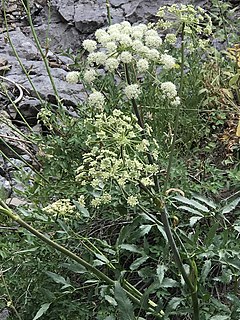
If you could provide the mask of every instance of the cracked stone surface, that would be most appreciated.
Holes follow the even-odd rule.
[[[2,58],[6,59],[11,68],[6,75],[7,78],[16,82],[24,87],[32,97],[36,97],[36,90],[44,100],[54,103],[56,103],[55,94],[45,67],[43,62],[33,41],[23,34],[21,30],[18,28],[10,33],[11,40],[17,50],[18,54],[25,69],[29,72],[29,76],[35,86],[35,90],[31,85],[18,62],[10,45],[4,42],[4,35],[0,35],[0,49]],[[70,63],[73,61],[64,57],[62,63],[57,67],[51,68],[51,73],[58,92],[60,99],[62,99],[63,103],[67,105],[75,105],[84,100],[85,100],[85,95],[81,90],[83,89],[80,84],[74,85],[66,83],[65,79],[67,72],[67,67],[66,60]],[[61,63],[61,56],[58,57]],[[51,53],[49,53],[50,57]]]
[[[80,48],[82,41],[94,33],[97,29],[108,25],[107,13],[105,0],[92,1],[86,0],[79,1],[69,0],[51,0],[51,17],[50,21],[51,27],[49,30],[47,25],[48,17],[48,10],[45,6],[34,20],[37,32],[43,44],[46,40],[46,32],[48,29],[48,36],[50,40],[50,47],[54,52],[69,48],[76,50]],[[112,23],[118,23],[122,21],[127,20],[132,23],[149,22],[155,21],[155,15],[159,7],[167,4],[169,5],[176,2],[175,0],[110,0],[111,8],[110,8]],[[204,5],[207,1],[198,0],[197,5]],[[180,2],[184,4],[190,3],[190,0],[184,0]],[[29,35],[29,28],[25,27],[24,32]]]

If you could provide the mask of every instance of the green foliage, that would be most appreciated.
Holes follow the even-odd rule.
[[[133,320],[135,319],[133,306],[131,302],[124,291],[119,282],[116,282],[115,284],[115,288],[114,295],[115,293],[115,298],[117,302],[119,313],[119,319],[124,319]]]
[[[56,243],[67,248],[94,267],[91,271],[67,256],[41,243],[40,239],[7,219],[2,219],[4,236],[0,242],[1,267],[5,281],[0,282],[1,308],[8,307],[12,313],[10,319],[87,319],[110,320],[121,319],[138,320],[151,319],[238,320],[240,316],[239,289],[240,270],[239,259],[240,245],[238,240],[240,231],[239,161],[236,151],[238,147],[236,138],[231,136],[237,112],[231,107],[237,104],[235,87],[238,82],[234,62],[227,61],[224,53],[213,48],[214,38],[210,16],[215,17],[214,26],[222,26],[226,35],[227,26],[226,21],[229,5],[216,0],[211,15],[191,6],[165,6],[158,11],[159,22],[149,27],[142,25],[132,26],[126,22],[96,32],[97,41],[87,41],[82,44],[85,51],[73,57],[72,72],[66,76],[69,82],[83,82],[88,99],[76,107],[74,116],[60,104],[57,108],[45,103],[38,117],[46,135],[35,138],[38,149],[39,174],[33,174],[19,171],[15,178],[25,185],[24,191],[19,193],[28,200],[28,204],[16,209],[24,220]],[[163,43],[155,29],[164,27],[166,32]],[[113,282],[106,282],[94,272],[96,268]],[[5,215],[4,206],[0,206],[0,211]],[[0,189],[0,197],[4,200],[5,196]],[[174,34],[166,33],[169,27]],[[182,40],[181,49],[176,43]],[[169,15],[176,19],[168,21]],[[229,139],[224,138],[229,132]]]

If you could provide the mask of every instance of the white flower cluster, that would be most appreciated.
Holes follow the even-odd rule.
[[[75,71],[71,71],[67,73],[66,77],[66,81],[71,84],[77,84],[79,80],[79,72]]]
[[[160,49],[161,51],[162,40],[156,30],[149,28],[146,24],[141,24],[133,26],[129,22],[125,21],[124,22],[112,25],[105,29],[98,29],[95,33],[96,40],[93,44],[93,40],[86,40],[83,44],[85,49],[89,51],[87,62],[91,71],[95,66],[96,70],[95,74],[93,71],[85,73],[84,80],[89,83],[93,82],[98,72],[97,67],[103,67],[108,72],[113,72],[117,70],[121,63],[126,64],[132,64],[136,66],[137,72],[141,74],[147,72],[152,64],[158,65],[162,64],[164,69],[173,69],[176,65],[175,58],[165,53],[161,54]],[[128,99],[138,99],[141,90],[137,84],[133,84],[126,87],[124,91]]]
[[[177,38],[176,35],[172,33],[168,33],[165,38],[165,42],[171,44],[169,45],[173,45],[177,42]]]
[[[118,72],[118,75],[123,74],[122,64],[126,65],[131,64],[131,68],[136,71],[136,75],[139,74],[141,75],[149,71],[154,73],[159,65],[163,65],[163,69],[169,70],[176,67],[176,63],[175,58],[165,53],[161,53],[162,45],[162,40],[157,31],[144,24],[132,25],[129,22],[126,21],[112,25],[105,29],[98,29],[95,33],[96,40],[92,40],[88,39],[83,41],[82,46],[88,52],[87,59],[87,68],[83,75],[83,79],[86,84],[93,86],[97,77],[108,72]],[[89,95],[88,103],[91,108],[95,106],[99,111],[103,110],[105,99],[101,92],[96,91]],[[132,84],[127,85],[123,90],[127,99],[139,99],[141,92],[140,86],[135,79]],[[79,79],[79,73],[75,71],[67,73],[66,80],[70,83],[77,83]]]
[[[133,85],[128,85],[126,86],[124,91],[126,96],[127,96],[128,99],[137,99],[139,96],[141,92],[141,89],[140,89],[138,84],[131,84]]]
[[[96,50],[97,49],[97,45],[96,41],[87,39],[85,40],[84,40],[82,44],[83,48],[89,52],[90,53]]]
[[[204,9],[199,6],[195,8],[193,5],[189,4],[188,5],[182,4],[174,4],[170,6],[161,6],[157,14],[157,16],[160,18],[157,24],[158,27],[162,29],[168,29],[173,28],[177,30],[180,24],[185,24],[185,33],[192,34],[193,31],[199,34],[205,34],[210,35],[212,32],[212,21],[210,15],[208,15]]]
[[[171,83],[173,82],[168,81],[168,82],[161,83],[161,89],[163,93],[163,97],[169,99],[172,105],[174,106],[178,106],[180,103],[180,99],[177,95],[177,92],[175,84]]]
[[[83,156],[83,163],[77,170],[76,180],[81,185],[89,185],[94,189],[103,190],[90,202],[94,206],[107,203],[111,200],[109,192],[105,190],[115,184],[123,188],[133,181],[133,185],[138,185],[140,182],[146,186],[153,186],[153,181],[152,176],[158,172],[158,166],[154,165],[148,164],[146,158],[146,152],[154,152],[156,159],[158,155],[158,147],[155,141],[151,142],[147,139],[142,139],[142,129],[137,123],[137,119],[133,116],[125,115],[122,111],[115,109],[112,115],[108,116],[103,113],[96,116],[96,119],[92,125],[93,127],[92,134],[88,139],[86,143],[91,151]],[[134,202],[129,200],[129,205],[133,205]]]
[[[103,109],[103,108],[105,101],[104,95],[100,92],[99,91],[95,91],[89,95],[88,99],[88,103],[90,107],[94,107],[100,111],[104,110]]]
[[[91,83],[95,80],[98,75],[95,69],[91,68],[88,68],[90,69],[86,70],[83,76],[83,78],[85,82],[90,84]]]
[[[41,120],[46,127],[48,127],[49,130],[52,130],[53,128],[53,124],[52,126],[53,121],[52,120],[52,116],[54,116],[54,113],[48,109],[46,108],[42,108],[38,114],[37,113],[37,118],[39,122]]]
[[[137,197],[135,196],[129,196],[127,200],[127,202],[130,206],[135,207],[139,202]]]
[[[43,211],[54,216],[61,216],[65,217],[66,216],[70,216],[74,213],[75,209],[76,209],[74,205],[72,205],[70,200],[68,199],[60,199],[55,202],[51,204],[44,208],[43,207]]]
[[[132,26],[129,22],[125,21],[121,23],[112,25],[105,30],[101,28],[95,32],[96,41],[93,44],[93,40],[85,40],[83,44],[84,48],[90,52],[87,59],[89,65],[92,66],[95,64],[98,66],[104,66],[107,71],[113,71],[118,67],[121,62],[126,64],[139,61],[140,59],[144,59],[144,64],[141,69],[141,62],[137,68],[139,72],[144,72],[148,69],[148,65],[153,62],[159,62],[160,56],[159,50],[162,44],[162,41],[156,30],[150,29],[144,24]],[[99,50],[95,51],[98,46]]]
[[[175,67],[176,63],[176,59],[174,58],[170,55],[166,54],[162,54],[161,57],[161,63],[163,64],[163,68],[169,70]]]

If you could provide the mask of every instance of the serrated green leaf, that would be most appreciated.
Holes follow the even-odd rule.
[[[229,84],[231,86],[237,83],[239,78],[240,74],[236,73],[238,74],[236,74],[230,79]]]
[[[105,262],[104,262],[100,260],[95,259],[94,261],[93,259],[93,266],[95,267],[105,265]]]
[[[237,269],[238,271],[240,268],[240,262],[239,258],[234,258],[236,259],[232,258],[222,257],[220,260],[221,262],[233,267]]]
[[[235,209],[240,201],[240,197],[236,198],[236,199],[232,201],[228,204],[223,207],[221,211],[221,214],[224,214],[229,213]]]
[[[148,215],[144,213],[141,213],[141,216],[144,217],[145,220],[149,222],[149,221],[155,223],[154,217],[153,219],[151,216],[152,215]]]
[[[109,260],[103,255],[95,253],[95,256],[100,260],[105,263],[109,263]]]
[[[212,304],[216,307],[219,312],[220,310],[225,313],[229,313],[230,315],[230,311],[229,307],[225,304],[221,302],[217,299],[212,297],[211,302],[212,300]],[[226,316],[225,314],[224,316]]]
[[[51,304],[52,303],[46,303],[42,305],[41,306],[37,313],[33,319],[34,320],[36,320],[40,318],[49,308]]]
[[[123,226],[120,231],[117,239],[116,245],[117,247],[121,245],[125,240],[127,237],[129,233],[129,226]]]
[[[115,282],[115,291],[114,289],[115,298],[118,304],[118,308],[119,312],[121,318],[118,320],[135,320],[134,311],[133,305],[132,304],[126,293],[122,287],[121,286],[119,282]]]
[[[51,279],[52,277],[53,281],[59,284],[65,285],[64,286],[64,288],[69,287],[72,285],[66,280],[65,279],[65,278],[55,273],[49,271],[45,271],[45,275],[46,273]]]
[[[198,216],[194,216],[190,218],[189,221],[191,227],[193,227],[195,223],[202,219],[203,217]]]
[[[173,310],[175,311],[180,304],[181,304],[184,299],[183,298],[173,297],[169,302],[167,306],[167,311],[171,311]]]
[[[146,309],[149,307],[149,296],[151,292],[151,284],[143,293],[140,300],[141,306],[141,308]]]
[[[211,316],[210,320],[230,320],[231,318],[227,315],[216,315],[212,317]]]
[[[142,256],[144,257],[137,258],[130,266],[130,270],[134,271],[134,270],[138,269],[140,265],[141,265],[148,260],[149,257],[147,256]]]
[[[204,263],[203,268],[202,266],[201,278],[204,283],[211,269],[212,264],[211,261],[212,260],[206,260]]]
[[[141,236],[143,236],[149,233],[152,227],[152,225],[141,225],[140,228],[140,232]]]
[[[206,239],[204,244],[208,247],[211,244],[213,239],[216,234],[216,232],[219,226],[219,223],[217,222],[213,224],[212,227],[211,227],[206,235]]]
[[[164,278],[162,282],[161,287],[169,288],[174,287],[178,287],[179,285],[180,284],[176,281],[170,278]]]
[[[142,249],[141,251],[136,245],[126,244],[122,244],[118,246],[120,247],[118,248],[122,248],[121,249],[136,253],[142,253]]]
[[[157,225],[157,229],[159,230],[166,242],[168,242],[168,240],[167,236],[163,227],[159,225]]]
[[[234,226],[234,229],[238,232],[240,233],[240,226]]]
[[[190,207],[184,206],[179,206],[178,209],[186,211],[191,213],[195,215],[197,215],[203,217],[205,216],[200,212],[197,210]]]
[[[195,200],[191,199],[189,199],[180,195],[176,196],[173,198],[181,202],[189,205],[194,207],[199,210],[204,212],[207,213],[209,212],[209,209],[205,206]]]
[[[108,295],[105,295],[104,297],[106,301],[108,301],[111,305],[116,306],[117,306],[117,304],[116,300],[112,297]]]
[[[159,265],[157,268],[156,272],[158,277],[159,283],[160,284],[161,284],[164,278],[165,272],[167,269],[168,268],[164,265]]]
[[[82,212],[82,216],[86,218],[89,218],[90,216],[89,212],[86,208],[79,204],[79,202],[73,200],[73,202],[76,207],[81,214]]]
[[[87,272],[86,268],[81,265],[77,263],[63,263],[60,265],[75,273],[81,274]]]
[[[211,200],[202,196],[194,194],[193,197],[193,198],[205,203],[207,205],[213,209],[216,209],[216,204]]]

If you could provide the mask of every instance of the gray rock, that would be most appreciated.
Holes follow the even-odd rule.
[[[106,7],[104,6],[100,6],[99,4],[95,4],[90,2],[87,3],[81,3],[76,5],[75,7],[74,22],[76,29],[80,31],[81,33],[90,34],[94,32],[99,28],[107,24],[107,18]]]
[[[14,56],[13,50],[8,43],[4,45],[3,52],[12,66],[11,70],[7,74],[7,78],[8,78],[23,86],[31,96],[36,97],[38,92],[42,99],[54,103],[58,102],[43,61],[39,60],[39,56],[33,42],[29,39],[18,29],[15,31],[10,32],[11,39],[15,47],[18,48],[18,53],[21,58],[22,63],[28,72],[34,86],[34,89],[24,74],[17,60]],[[65,79],[67,71],[60,67],[51,68],[51,74],[57,90],[60,99],[62,100],[63,104],[70,105],[77,105],[86,99],[86,95],[83,90],[83,86],[79,84],[70,84],[66,83]],[[0,35],[0,44],[3,40],[3,35]],[[25,50],[27,46],[29,50]]]
[[[6,201],[6,204],[11,208],[16,208],[23,205],[27,204],[27,201],[14,197],[10,198],[9,197]],[[0,319],[1,320],[1,317]]]
[[[21,159],[13,158],[9,158],[10,162],[7,163],[6,167],[9,173],[11,170],[11,172],[17,170],[24,168],[26,165]]]
[[[4,116],[3,112],[1,112],[0,115],[0,130],[1,134],[0,145],[0,150],[8,157],[19,158],[19,155],[27,154],[31,151],[29,151],[27,146],[23,143],[23,139],[21,135],[17,133],[14,129],[12,129],[13,125],[11,121],[5,117]]]
[[[48,35],[50,48],[54,51],[65,50],[69,48],[73,49],[74,51],[79,49],[83,40],[91,34],[97,29],[108,25],[108,21],[107,17],[106,0],[83,0],[79,1],[71,0],[52,0],[50,4],[51,8],[50,29],[48,25],[48,16],[49,12],[47,6],[43,7],[39,14],[34,19],[34,23],[36,27],[36,31],[42,43],[46,43],[46,35]],[[112,19],[112,23],[116,23],[127,20],[133,23],[147,22],[155,20],[155,15],[160,6],[166,5],[170,5],[177,2],[176,0],[110,0],[110,11]],[[203,6],[209,0],[197,0],[194,4]],[[191,0],[184,0],[180,3],[191,3]],[[30,37],[29,30],[27,32]]]
[[[0,320],[7,320],[9,318],[10,314],[7,308],[4,308],[4,309],[0,311]]]
[[[66,22],[70,22],[74,20],[75,10],[74,0],[69,0],[65,2],[59,7],[58,11],[61,16]]]
[[[79,31],[75,28],[73,22],[72,24],[64,22],[62,22],[62,18],[61,20],[60,16],[57,22],[53,22],[51,23],[51,27],[48,33],[48,39],[49,47],[55,52],[59,52],[64,51],[69,48],[79,49],[80,45],[84,38],[84,37],[83,33],[82,36]],[[36,27],[36,32],[38,36],[43,44],[46,43],[46,31],[48,28],[48,24],[44,23]],[[28,34],[30,38],[31,36],[28,30]],[[26,33],[26,28],[25,31]]]
[[[139,0],[132,0],[134,1],[129,1],[129,2],[122,5],[122,7],[124,11],[124,18],[132,23],[139,22],[144,22],[155,21],[156,19],[156,14],[160,6],[166,5],[170,5],[174,3],[176,3],[176,1],[172,0],[157,0],[153,1]],[[190,3],[190,1],[186,0],[184,0],[180,2],[183,4]]]
[[[5,199],[9,197],[12,191],[10,182],[4,177],[2,176],[0,176],[0,198],[1,198]]]
[[[15,119],[21,121],[23,116],[30,126],[37,124],[37,115],[40,110],[42,107],[41,103],[38,99],[30,98],[26,98],[22,100],[18,106],[19,113],[17,115]]]
[[[0,155],[0,175],[3,176],[5,171],[5,162],[2,155]]]
[[[110,3],[111,3],[111,7],[113,8],[117,8],[123,5],[124,4],[128,3],[129,2],[131,1],[129,0],[111,0]]]

